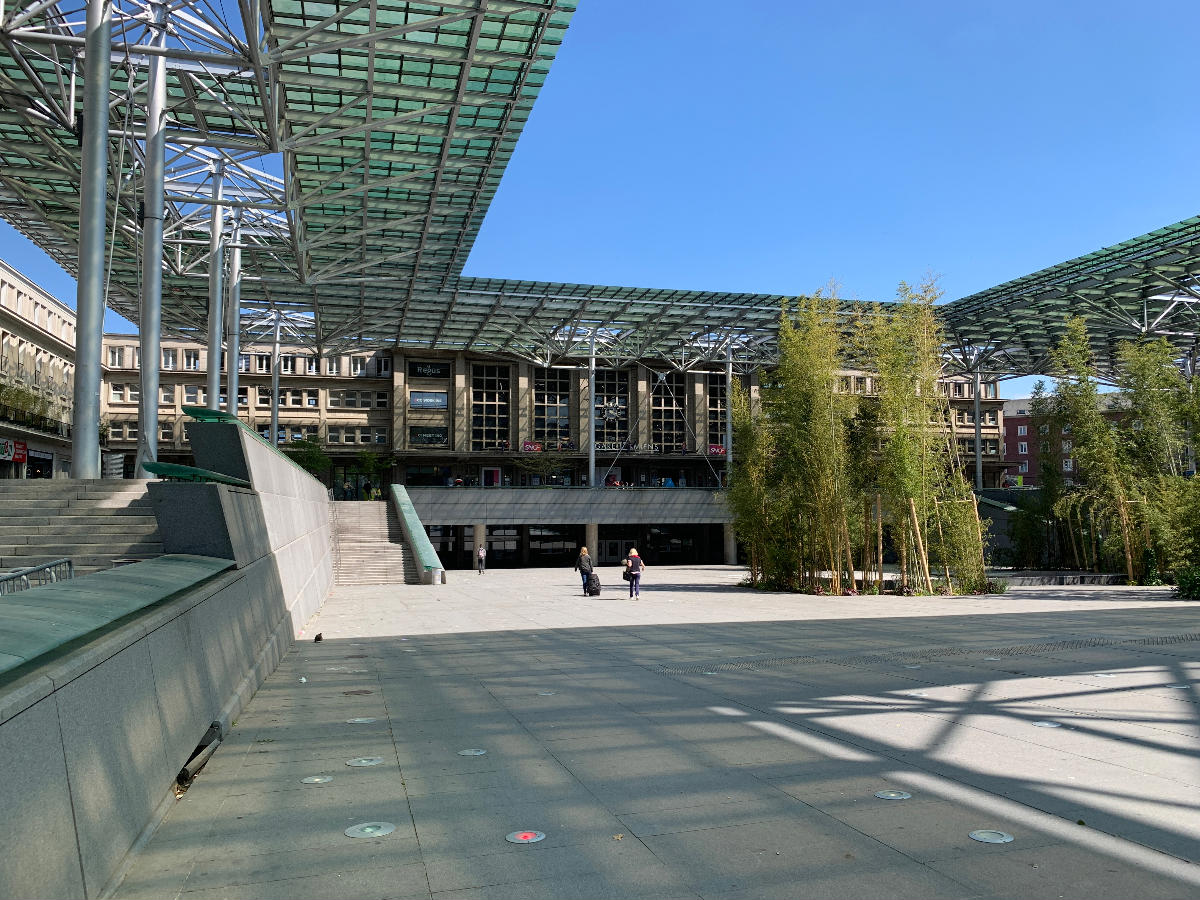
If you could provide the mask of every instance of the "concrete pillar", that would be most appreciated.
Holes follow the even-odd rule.
[[[406,359],[402,354],[395,353],[392,360],[392,452],[408,447],[408,437],[406,428],[407,402],[406,380],[407,374],[406,368],[407,364]]]
[[[224,209],[221,203],[223,194],[224,162],[218,159],[213,165],[212,195],[213,199],[210,221],[209,288],[207,358],[207,388],[206,407],[211,410],[219,409],[221,374],[221,355],[223,339],[224,263],[224,246],[223,241]]]
[[[477,523],[473,525],[473,545],[471,551],[471,563],[472,567],[476,567],[477,559],[478,547],[482,545],[486,545],[487,539],[487,525]]]
[[[454,361],[454,373],[453,449],[460,453],[469,451],[471,447],[470,438],[471,405],[470,380],[470,363],[464,354],[458,353]]]
[[[511,423],[515,418],[516,433],[510,436],[511,446],[515,449],[520,450],[522,440],[533,440],[532,416],[533,398],[533,386],[531,368],[529,362],[518,362],[515,397],[516,408],[515,415],[509,418]]]
[[[737,544],[733,526],[730,522],[723,525],[724,550],[724,560],[726,565],[737,565]]]
[[[584,545],[589,549],[589,553],[594,559],[598,559],[599,551],[598,544],[599,540],[598,533],[598,523],[585,523],[585,538]]]
[[[981,375],[977,368],[973,374],[974,412],[975,424],[975,477],[976,489],[980,491],[983,489],[983,461],[981,395]]]
[[[707,454],[708,432],[707,373],[685,373],[685,377],[689,386],[690,408],[685,413],[690,416],[691,431],[694,437],[689,436],[689,443],[694,451],[703,456]]]
[[[650,413],[651,407],[651,392],[653,388],[652,376],[644,366],[638,364],[631,374],[630,438],[637,447],[652,442],[652,434]]]

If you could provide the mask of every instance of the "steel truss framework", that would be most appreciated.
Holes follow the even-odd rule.
[[[148,67],[151,56],[167,57],[166,158],[162,316],[164,333],[205,340],[214,170],[221,168],[224,207],[240,210],[241,308],[248,316],[270,311],[283,312],[317,352],[392,347],[511,354],[544,364],[587,355],[594,334],[597,355],[611,363],[653,358],[680,369],[717,366],[730,356],[741,371],[773,360],[781,296],[462,278],[460,272],[576,6],[575,0],[320,0],[239,0],[232,23],[205,0],[118,0],[113,7],[112,76],[109,109],[109,306],[138,322]],[[943,306],[949,368],[1003,376],[1041,372],[1067,313],[1087,315],[1101,367],[1110,371],[1116,342],[1141,335],[1164,335],[1194,361],[1200,314],[1200,219],[1192,219]],[[29,0],[4,4],[0,25],[0,214],[72,272],[77,272],[85,0]],[[165,46],[155,18],[165,6]]]

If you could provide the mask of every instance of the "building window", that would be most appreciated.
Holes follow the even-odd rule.
[[[256,371],[260,374],[266,374],[271,373],[271,357],[267,354],[256,354]]]
[[[988,382],[983,384],[983,396],[986,398],[995,399],[998,395],[997,384],[994,382]]]
[[[727,386],[724,374],[718,373],[708,373],[707,378],[707,391],[708,403],[707,420],[708,444],[724,446],[727,402],[726,391]]]
[[[993,410],[991,411],[985,411],[983,415],[983,424],[993,426],[997,425],[997,412]]]
[[[174,370],[177,365],[177,352],[174,348],[162,349],[162,370]]]
[[[1018,470],[1021,473],[1029,473],[1029,461],[1023,461],[1019,463]]]
[[[383,445],[387,444],[388,438],[388,429],[385,427],[376,427],[374,430],[374,441],[376,444]]]
[[[248,386],[239,386],[238,391],[238,407],[248,407],[249,404],[248,399]]]
[[[174,406],[175,402],[176,393],[174,384],[160,385],[160,405]]]
[[[366,376],[368,373],[368,357],[355,356],[351,358],[351,375],[358,377]]]
[[[951,393],[954,398],[962,398],[966,396],[966,392],[965,390],[966,386],[964,382],[953,382],[951,386]]]
[[[110,402],[117,403],[121,403],[125,401],[125,388],[124,384],[112,383],[110,385]]]
[[[108,366],[111,368],[124,368],[124,347],[110,347],[108,349]]]
[[[1073,445],[1071,441],[1062,441],[1061,446],[1061,453],[1065,455],[1070,453],[1072,449]]]
[[[448,409],[448,391],[423,391],[411,390],[409,394],[409,409]],[[365,395],[364,407],[370,407],[369,395]],[[352,394],[355,392],[347,392]]]
[[[129,384],[126,389],[126,400],[131,403],[136,403],[140,402],[140,385]]]
[[[195,406],[204,404],[206,399],[206,390],[196,385],[184,385],[184,400],[185,404]]]
[[[595,376],[596,395],[594,405],[596,441],[602,443],[627,442],[630,438],[629,431],[629,374],[627,370],[597,369]]]
[[[1038,429],[1038,433],[1041,435],[1048,435],[1050,431],[1050,427],[1049,424],[1041,424]]]
[[[198,371],[200,368],[200,350],[184,350],[184,369],[190,371]]]
[[[1073,459],[1068,458],[1063,460],[1063,464],[1062,467],[1064,472],[1069,472],[1073,471]]]
[[[329,426],[327,432],[327,443],[334,444],[341,443],[341,428],[338,426]]]
[[[652,441],[664,452],[681,452],[687,447],[686,411],[686,380],[683,372],[674,371],[656,375],[651,394],[651,411]]]
[[[327,374],[334,376],[340,375],[340,357],[328,357]]]
[[[1028,430],[1026,425],[1017,425],[1017,436],[1026,436]]]
[[[307,389],[305,392],[305,404],[311,408],[317,408],[319,405],[319,393],[317,389]]]
[[[239,354],[238,361],[238,371],[244,373],[249,373],[250,369],[250,354]]]
[[[996,439],[988,439],[984,441],[984,451],[986,455],[999,455],[999,441]]]
[[[136,440],[138,437],[138,423],[136,421],[132,422],[126,423],[125,430],[126,440]]]
[[[570,440],[570,400],[571,372],[562,370],[541,369],[534,372],[533,440],[555,446]]]
[[[160,435],[159,440],[162,442],[171,443],[174,439],[173,424],[169,422],[160,424]]]
[[[377,371],[380,376],[388,376],[391,372],[391,361],[390,357],[383,356],[377,358]]]
[[[387,392],[376,392],[375,399],[375,406],[378,408],[387,408],[389,404],[389,396]]]
[[[281,374],[295,374],[296,366],[296,359],[293,355],[280,356],[280,368]]]
[[[1019,455],[1028,455],[1028,442],[1018,442],[1017,451]]]
[[[471,444],[473,450],[495,449],[508,449],[509,442],[510,370],[508,365],[473,365],[472,373]]]
[[[319,358],[312,355],[308,355],[303,357],[305,373],[311,375],[315,375],[319,374]]]
[[[258,386],[256,389],[256,406],[261,407],[270,407],[271,403],[271,387]]]
[[[265,441],[270,442],[270,425],[268,424],[258,426],[257,431],[260,437]]]

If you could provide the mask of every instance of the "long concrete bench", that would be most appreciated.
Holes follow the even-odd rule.
[[[131,566],[91,574],[75,579],[4,596],[0,601],[0,686],[18,676],[24,667],[70,651],[79,641],[93,637],[130,616],[192,589],[234,566],[233,560],[189,555],[167,555]]]

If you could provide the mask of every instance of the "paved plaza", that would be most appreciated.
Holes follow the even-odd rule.
[[[1179,898],[1200,896],[1199,605],[1172,601],[1167,588],[1017,587],[1005,595],[961,598],[816,597],[754,592],[738,586],[745,571],[731,567],[650,567],[640,602],[627,600],[617,569],[600,569],[604,593],[587,599],[569,568],[450,573],[448,586],[340,587],[248,706],[211,762],[132,861],[118,898],[869,898]],[[395,832],[352,839],[344,830],[363,823],[391,823]],[[509,844],[505,836],[522,830],[545,833],[536,844]],[[968,835],[978,830],[1011,834],[1010,843],[983,843]],[[910,794],[909,799],[880,799],[881,790]]]

